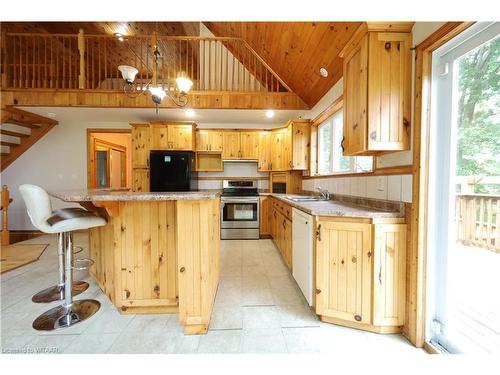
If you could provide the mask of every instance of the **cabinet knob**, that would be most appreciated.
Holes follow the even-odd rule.
[[[360,322],[362,319],[360,315],[355,315],[354,318],[356,321]]]
[[[386,42],[384,46],[384,47],[386,50],[390,50],[391,48],[391,44],[390,42]]]
[[[320,294],[321,292],[321,290],[319,289],[317,289],[315,290],[316,294]]]
[[[181,267],[179,271],[182,273],[185,272],[185,267]]]

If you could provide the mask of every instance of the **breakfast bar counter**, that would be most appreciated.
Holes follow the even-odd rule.
[[[115,306],[123,313],[179,313],[179,322],[186,334],[201,334],[207,331],[219,279],[220,235],[220,192],[214,191],[151,193],[132,192],[128,190],[90,190],[50,191],[51,195],[67,202],[77,202],[85,208],[107,218],[107,226],[90,229],[90,256],[94,261],[90,273]]]

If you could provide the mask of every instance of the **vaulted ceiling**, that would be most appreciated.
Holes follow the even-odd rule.
[[[226,36],[241,37],[254,49],[297,95],[311,107],[342,77],[342,61],[338,55],[341,50],[362,22],[203,22],[215,36]],[[328,77],[324,78],[319,73],[321,66],[328,70]]]
[[[236,37],[242,38],[257,53],[294,93],[298,95],[310,108],[342,77],[342,60],[337,56],[362,22],[204,22],[205,26],[216,36]],[[2,31],[28,33],[65,33],[76,34],[81,27],[86,34],[112,34],[117,32],[127,35],[151,35],[155,30],[160,35],[200,35],[200,22],[194,22],[6,22],[1,22]],[[326,78],[320,75],[320,67],[326,68],[329,74]],[[238,50],[232,53],[238,58]]]

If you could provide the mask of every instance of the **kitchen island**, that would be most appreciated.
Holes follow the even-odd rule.
[[[67,202],[76,202],[88,210],[96,212],[108,220],[107,226],[90,229],[90,257],[95,261],[89,272],[111,301],[122,313],[177,313],[185,334],[203,334],[207,331],[219,281],[220,231],[220,192],[212,191],[149,193],[89,189],[81,190],[50,192],[51,195]]]

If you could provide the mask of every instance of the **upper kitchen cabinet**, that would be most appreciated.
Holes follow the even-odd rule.
[[[240,133],[240,151],[241,159],[257,160],[259,157],[258,153],[259,137],[259,132],[255,131],[244,131]]]
[[[287,123],[286,127],[278,129],[272,131],[271,142],[271,171],[300,170],[307,170],[309,166],[309,142],[310,128],[309,121],[305,120],[294,120]]]
[[[148,123],[142,124],[135,123],[131,124],[132,128],[131,132],[132,146],[132,168],[149,168],[150,141],[151,136],[150,133],[150,127]]]
[[[406,23],[387,25],[377,23],[376,25],[364,24],[357,31],[341,53],[343,60],[344,139],[344,155],[374,155],[384,152],[408,150],[410,146],[410,107],[411,67],[411,23]]]
[[[222,131],[218,130],[196,130],[196,151],[203,151],[222,152],[223,146],[223,138]]]
[[[236,131],[223,131],[223,142],[222,159],[240,159],[241,146],[240,143],[240,132]]]
[[[155,122],[150,124],[151,130],[151,149],[158,150],[169,150],[190,151],[194,150],[195,144],[195,123],[177,123]]]
[[[258,170],[262,172],[266,172],[271,171],[271,161],[272,163],[271,156],[272,155],[271,148],[271,131],[259,131],[258,134]]]

